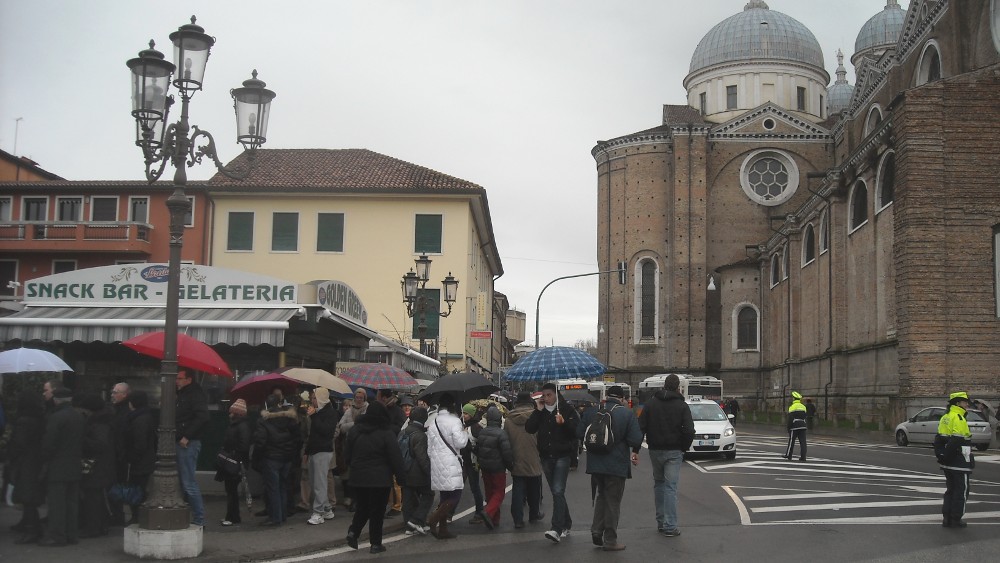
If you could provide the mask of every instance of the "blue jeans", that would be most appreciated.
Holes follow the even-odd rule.
[[[523,511],[526,498],[529,510],[529,519],[536,520],[538,516],[541,512],[540,508],[541,476],[512,476],[511,516],[515,523],[524,523]]]
[[[291,467],[291,461],[264,459],[262,464],[264,485],[267,498],[267,506],[269,519],[273,522],[280,524],[287,519],[286,506],[288,495],[287,483]]]
[[[196,525],[205,525],[205,510],[201,492],[196,480],[196,467],[201,447],[201,440],[189,440],[187,447],[183,447],[178,443],[176,447],[176,455],[181,486],[192,512],[192,522]]]
[[[554,458],[546,457],[541,459],[543,471],[549,486],[553,504],[551,523],[553,531],[561,532],[572,528],[572,522],[565,496],[565,492],[571,460],[571,456]]]
[[[677,518],[677,488],[684,451],[677,450],[656,450],[650,449],[648,452],[650,457],[654,482],[654,492],[657,526],[659,530],[673,530],[678,527]]]

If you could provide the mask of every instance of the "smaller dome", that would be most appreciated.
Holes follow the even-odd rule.
[[[879,13],[871,17],[862,27],[856,38],[854,55],[852,61],[856,60],[859,54],[871,53],[879,56],[885,49],[895,46],[903,29],[906,12],[901,9],[898,0],[887,0],[885,8]]]
[[[827,115],[832,116],[845,110],[849,105],[854,90],[854,86],[849,84],[846,78],[847,71],[843,63],[844,54],[839,48],[837,52],[838,66],[836,73],[837,79],[834,84],[829,87],[827,99],[828,100]]]

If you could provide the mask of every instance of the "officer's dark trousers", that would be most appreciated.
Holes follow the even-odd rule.
[[[77,520],[79,511],[79,481],[49,481],[47,485],[48,525],[47,532],[49,537],[57,543],[75,543],[78,538]]]
[[[790,431],[788,445],[784,457],[791,459],[794,449],[795,441],[798,440],[800,447],[800,460],[805,461],[807,450],[806,429],[803,428]]]
[[[942,511],[945,518],[951,521],[956,521],[961,519],[965,513],[966,504],[969,494],[969,482],[970,472],[959,471],[947,469],[943,470],[946,480],[946,490],[943,497],[943,506]]]

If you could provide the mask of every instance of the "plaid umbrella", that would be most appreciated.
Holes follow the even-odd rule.
[[[587,352],[576,348],[566,347],[548,347],[539,349],[518,360],[506,373],[505,379],[511,381],[541,381],[577,378],[592,378],[603,374],[607,369]]]
[[[399,389],[410,388],[418,384],[408,372],[384,363],[367,363],[353,367],[338,375],[349,384],[370,389]]]

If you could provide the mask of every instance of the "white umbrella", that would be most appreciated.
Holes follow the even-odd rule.
[[[0,352],[0,373],[48,372],[74,371],[61,358],[44,350],[29,348],[19,348]]]

